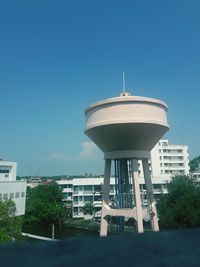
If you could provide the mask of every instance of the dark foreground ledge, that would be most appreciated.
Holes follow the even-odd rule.
[[[126,236],[110,236],[106,238],[95,237],[89,238],[71,238],[64,241],[52,242],[37,242],[14,244],[7,246],[0,246],[0,265],[8,267],[13,266],[27,267],[38,266],[46,267],[57,266],[92,266],[96,267],[101,266],[125,266],[123,267],[130,266],[134,267],[137,266],[158,266],[163,267],[168,266],[173,267],[196,266],[200,267],[200,229],[168,231],[157,233],[147,233],[140,235],[134,234]]]

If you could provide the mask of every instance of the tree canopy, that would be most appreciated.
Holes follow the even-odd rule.
[[[190,169],[193,173],[194,172],[196,168],[197,168],[199,163],[200,163],[200,156],[199,156],[197,157],[196,157],[190,161],[189,166],[190,164]]]
[[[94,205],[90,202],[89,202],[85,203],[85,205],[83,207],[83,212],[85,215],[89,214],[90,215],[94,215],[95,213],[95,209]]]
[[[21,236],[22,222],[20,217],[16,217],[15,215],[16,211],[15,203],[13,201],[9,200],[7,201],[0,201],[0,243],[5,243],[21,239]]]
[[[160,224],[161,228],[187,228],[200,226],[200,187],[198,183],[191,179],[187,176],[175,176],[172,180],[168,185],[168,194],[164,195],[158,200],[157,205],[158,212],[160,220]]]
[[[60,223],[60,224],[65,220],[66,216],[66,209],[63,205],[62,200],[62,192],[57,183],[55,182],[51,182],[51,183],[44,185],[39,185],[31,190],[29,194],[29,196],[27,200],[26,215],[26,220],[34,222],[39,222],[53,224]]]

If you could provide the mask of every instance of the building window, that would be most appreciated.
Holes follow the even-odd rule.
[[[15,193],[15,198],[19,198],[20,193],[18,192]]]
[[[84,202],[93,202],[93,196],[84,196]]]
[[[110,185],[110,193],[114,193],[115,186],[114,185]],[[99,193],[100,193],[100,192],[99,191]]]
[[[92,185],[85,185],[84,187],[84,191],[92,191]]]
[[[9,173],[9,170],[1,169],[0,168],[0,173],[5,173],[3,174],[8,173]]]
[[[78,204],[78,197],[76,196],[74,196],[73,199],[74,204]]]
[[[10,193],[9,199],[14,199],[14,193]]]
[[[0,192],[0,200],[2,200],[2,194]]]
[[[101,185],[94,185],[94,191],[97,192],[101,192]]]
[[[83,196],[79,196],[79,202],[83,202]]]
[[[63,189],[68,188],[68,185],[62,184],[64,185],[60,185],[60,188]]]
[[[67,198],[68,194],[67,196],[67,193],[64,193],[62,194],[64,199]]]
[[[98,196],[94,196],[94,201],[102,201],[102,197],[97,195]]]
[[[157,189],[161,190],[161,185],[159,184],[154,184],[153,187],[153,189]]]
[[[146,184],[143,184],[143,190],[146,190]]]
[[[25,197],[25,192],[21,192],[21,197]]]
[[[78,186],[74,186],[73,189],[73,190],[76,194],[78,191]]]
[[[6,200],[8,199],[8,193],[4,193],[3,195],[3,199]]]
[[[78,207],[74,207],[74,213],[78,214]]]

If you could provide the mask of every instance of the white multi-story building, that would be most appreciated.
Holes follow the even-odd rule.
[[[0,200],[6,200],[10,199],[13,200],[16,206],[16,216],[23,215],[25,212],[26,192],[26,181],[24,181],[20,180],[20,181],[16,180],[16,177],[17,163],[13,162],[9,162],[1,160],[0,161]]]
[[[188,146],[186,145],[178,145],[170,144],[168,140],[160,140],[151,152],[151,161],[152,173],[152,177],[160,177],[178,175],[189,175],[190,168],[189,165],[189,161]]]
[[[189,164],[188,145],[173,145],[169,144],[168,140],[160,140],[151,152],[151,159],[149,163],[151,167],[152,181],[155,199],[158,199],[160,195],[167,193],[167,184],[171,179],[174,175],[189,175]],[[58,181],[57,182],[62,189],[63,193],[63,200],[71,202],[73,210],[73,217],[84,217],[83,210],[84,205],[89,202],[93,204],[97,213],[101,208],[101,196],[103,180],[103,177],[90,177],[86,178],[74,178]],[[139,161],[140,185],[141,197],[143,206],[147,206],[146,194],[146,190],[141,161]],[[111,176],[110,187],[110,200],[111,204],[115,196],[115,178]]]
[[[89,202],[93,204],[97,213],[97,216],[101,214],[97,212],[101,210],[102,192],[103,177],[89,177],[85,178],[72,178],[64,180],[56,181],[59,185],[63,192],[63,200],[71,203],[73,211],[73,218],[81,218],[86,216],[83,213],[83,208],[85,204]],[[162,194],[167,194],[167,184],[170,180],[170,178],[166,179],[158,178],[154,178],[152,179],[154,191],[155,198],[157,199]],[[146,190],[145,183],[143,177],[140,180],[140,188],[143,207],[147,205],[146,194]],[[110,205],[115,198],[116,191],[115,190],[115,178],[111,176],[110,185]]]
[[[198,163],[198,167],[196,168],[194,172],[191,173],[191,177],[198,181],[199,183],[200,181],[200,163]]]
[[[152,150],[151,153],[151,159],[149,162],[151,169],[152,177],[155,178],[169,178],[175,175],[189,175],[190,169],[189,165],[189,161],[188,146],[186,145],[178,145],[170,144],[168,140],[160,140]],[[139,162],[139,167],[140,177],[143,177],[143,171],[141,167],[140,166],[142,166],[140,160]]]

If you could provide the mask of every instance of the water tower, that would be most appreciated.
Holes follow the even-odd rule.
[[[139,183],[138,160],[142,160],[143,169],[146,188],[146,193],[149,209],[151,226],[153,231],[159,231],[158,220],[152,186],[149,162],[151,150],[162,137],[169,128],[167,121],[167,105],[163,102],[157,99],[138,96],[132,96],[124,90],[119,97],[110,98],[90,105],[85,111],[86,121],[85,133],[104,153],[105,165],[104,182],[102,196],[102,210],[100,232],[101,236],[107,236],[108,220],[109,216],[117,216],[119,231],[123,231],[124,225],[124,218],[135,218],[138,233],[143,233],[143,214]],[[116,196],[111,207],[109,197],[109,193],[111,170],[111,162],[114,161],[115,176]]]

